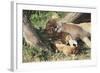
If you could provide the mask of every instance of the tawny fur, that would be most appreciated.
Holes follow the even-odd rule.
[[[55,35],[55,33],[60,33],[61,32],[68,33],[72,36],[73,40],[76,40],[81,39],[90,49],[91,47],[91,42],[88,37],[91,37],[90,33],[86,31],[80,26],[72,24],[60,23],[59,23],[54,20],[50,20],[50,22],[49,20],[46,26],[46,31],[50,37],[50,35],[56,36]],[[49,33],[50,32],[52,33]],[[52,38],[52,37],[51,36],[51,38]]]
[[[55,47],[56,45],[56,50],[57,50],[64,53],[66,56],[74,54],[76,55],[76,53],[78,53],[79,48],[77,42],[78,41],[73,40],[71,36],[69,35],[67,35],[65,41],[66,41],[65,45],[64,43],[61,43],[63,42],[58,40],[54,42]]]
[[[57,51],[58,49],[61,53],[62,52],[67,56],[74,54],[76,54],[76,52],[78,48],[78,47],[73,46],[73,47],[69,45],[61,44],[57,43],[55,44],[57,48]]]

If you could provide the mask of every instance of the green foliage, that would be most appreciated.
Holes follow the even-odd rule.
[[[41,27],[44,28],[46,24],[47,21],[55,14],[57,14],[60,18],[64,17],[65,13],[63,12],[57,12],[51,11],[53,12],[49,11],[34,11],[31,16],[30,19],[34,27],[35,26],[37,28]]]
[[[40,48],[32,47],[31,48],[27,46],[23,46],[23,62],[25,63],[30,62],[34,62],[47,61],[62,61],[67,60],[65,61],[70,60],[79,60],[90,59],[90,53],[91,55],[90,50],[91,49],[85,48],[83,49],[85,50],[81,50],[83,51],[79,54],[75,56],[66,56],[61,52],[56,52],[58,53],[54,52],[50,51],[52,50],[45,51],[45,50]]]
[[[50,50],[46,51],[42,48],[32,47],[30,47],[26,46],[25,43],[24,38],[23,40],[23,47],[22,51],[23,49],[22,54],[23,62],[32,62],[36,61],[34,62],[43,61],[54,61],[69,60],[79,60],[86,59],[90,59],[91,53],[90,54],[90,49],[89,49],[85,47],[83,48],[81,53],[73,57],[74,56],[66,56],[61,52],[56,52],[58,53],[51,51],[53,50],[48,49]],[[24,11],[24,14],[26,14],[30,17],[28,17],[31,22],[32,22],[32,26],[36,26],[34,27],[38,29],[41,27],[43,30],[47,22],[53,15],[54,14],[56,14],[60,17],[58,18],[63,18],[64,17],[66,13],[64,12],[57,12],[51,11],[53,12],[49,11],[37,11],[28,10]],[[37,31],[37,32],[40,38],[41,37],[42,38],[43,37],[42,34],[44,34],[39,31]],[[45,39],[41,39],[45,42],[44,40],[47,40]],[[48,44],[47,42],[46,44]]]

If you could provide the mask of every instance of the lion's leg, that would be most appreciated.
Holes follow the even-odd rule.
[[[90,49],[91,47],[91,41],[87,38],[89,37],[86,37],[82,38],[82,40]]]

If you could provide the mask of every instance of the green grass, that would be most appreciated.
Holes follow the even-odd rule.
[[[47,61],[61,61],[74,60],[83,60],[90,59],[90,49],[86,48],[83,48],[86,50],[84,50],[79,54],[73,57],[74,56],[66,56],[61,52],[56,53],[51,51],[52,50],[44,51],[42,48],[42,50],[39,48],[34,48],[36,47],[30,48],[26,46],[24,46],[23,49],[23,62],[34,62]]]
[[[51,11],[53,12],[49,11],[34,11],[31,16],[30,19],[33,24],[33,26],[35,26],[37,28],[41,27],[44,28],[48,20],[52,18],[52,16],[59,16],[59,18],[63,18],[65,14],[65,12],[57,12]]]
[[[23,59],[21,60],[25,63],[29,62],[33,62],[48,61],[62,61],[67,60],[65,61],[70,60],[79,60],[90,59],[91,57],[91,50],[87,48],[84,46],[82,49],[81,53],[73,57],[74,56],[65,56],[62,52],[58,52],[56,53],[49,49],[50,50],[46,51],[42,48],[31,47],[31,48],[27,46],[23,43],[22,56]],[[35,26],[35,28],[39,29],[41,27],[43,29],[44,29],[47,22],[51,17],[52,15],[56,14],[60,17],[58,18],[63,18],[66,13],[64,12],[57,12],[43,11],[31,11],[32,13],[31,14],[30,21],[31,21],[33,26]],[[38,31],[37,33],[38,33],[41,38],[42,38],[42,33]],[[49,44],[47,43],[46,43],[47,45]],[[47,39],[42,39],[45,40]]]

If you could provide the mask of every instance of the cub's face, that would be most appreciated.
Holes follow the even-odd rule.
[[[77,41],[73,40],[71,40],[67,41],[67,44],[65,44],[61,43],[61,41],[57,41],[55,44],[55,45],[57,48],[57,50],[62,52],[67,56],[73,54],[75,54],[77,49],[78,49]],[[59,42],[60,42],[60,43],[59,44]]]
[[[48,36],[50,37],[54,37],[55,31],[55,29],[57,24],[55,20],[49,20],[46,25],[45,31]]]

